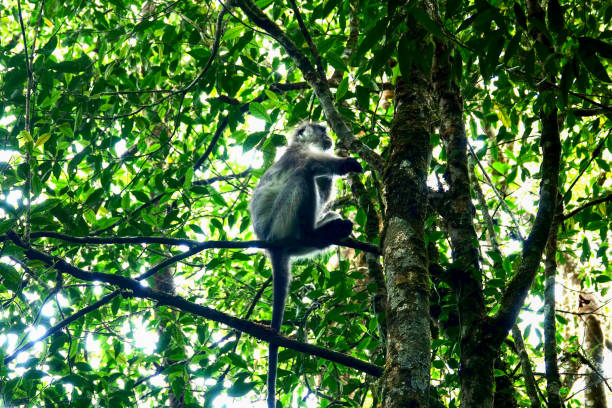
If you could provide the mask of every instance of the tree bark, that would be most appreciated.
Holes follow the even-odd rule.
[[[582,313],[588,313],[584,320],[584,334],[585,342],[584,346],[587,353],[587,357],[591,364],[587,364],[587,372],[585,396],[585,406],[589,408],[607,408],[606,394],[603,379],[603,367],[604,335],[601,323],[595,313],[600,310],[599,305],[594,295],[584,293],[580,295],[581,306],[579,310]]]
[[[556,322],[555,312],[556,308],[555,289],[556,269],[557,235],[561,218],[563,213],[561,203],[560,201],[551,227],[546,248],[545,273],[544,335],[545,339],[544,346],[546,375],[547,383],[548,405],[551,408],[560,408],[563,406],[560,394],[561,381],[557,361]]]
[[[420,68],[413,65],[410,74],[410,81],[406,81],[401,77],[397,79],[395,94],[395,111],[390,131],[390,140],[383,178],[387,206],[382,247],[384,259],[384,268],[387,285],[387,358],[382,383],[382,406],[386,408],[413,407],[429,407],[431,337],[429,318],[429,290],[428,261],[424,235],[424,225],[427,207],[427,190],[426,181],[431,153],[430,136],[431,128],[430,124],[432,101],[430,76]],[[427,32],[412,22],[407,35],[411,38],[425,38]]]

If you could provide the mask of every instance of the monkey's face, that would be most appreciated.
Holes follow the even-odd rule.
[[[294,138],[293,143],[297,143],[307,145],[309,145],[321,150],[327,150],[333,147],[332,139],[328,135],[325,127],[315,123],[308,123],[297,128],[294,134]]]

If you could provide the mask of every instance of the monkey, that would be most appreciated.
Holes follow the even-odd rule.
[[[263,175],[254,190],[250,204],[250,211],[253,228],[258,239],[273,241],[290,239],[331,241],[348,237],[352,231],[353,223],[334,212],[326,210],[326,205],[332,197],[334,176],[353,172],[360,173],[364,170],[356,159],[337,157],[330,153],[333,147],[332,141],[323,125],[311,122],[305,122],[296,127],[291,136],[286,151]],[[311,255],[326,248],[305,246],[268,249],[268,255],[271,261],[273,274],[273,302],[271,327],[276,333],[280,331],[291,278],[291,259]],[[278,346],[270,344],[268,359],[267,397],[268,408],[275,408],[275,395],[278,358]]]

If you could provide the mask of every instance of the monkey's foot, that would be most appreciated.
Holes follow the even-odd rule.
[[[318,239],[327,240],[334,240],[348,237],[352,233],[353,224],[351,221],[343,219],[335,219],[318,228],[315,232]]]

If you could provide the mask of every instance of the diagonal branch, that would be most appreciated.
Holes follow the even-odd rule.
[[[540,190],[538,210],[532,229],[523,246],[521,263],[515,275],[505,289],[500,302],[500,307],[492,322],[492,327],[496,328],[497,336],[497,341],[502,342],[515,322],[521,307],[537,272],[548,237],[556,207],[560,164],[561,146],[557,121],[556,107],[551,114],[541,113],[542,129],[541,145],[543,152],[543,159],[541,167],[542,180],[540,184]]]
[[[295,0],[289,0],[291,7],[294,12],[299,25],[301,31],[308,45],[315,62],[316,69],[321,79],[326,80],[326,76],[323,64],[321,58],[319,54],[316,46],[313,41],[307,28],[304,23],[302,16],[298,7]]]
[[[282,46],[298,67],[306,80],[312,87],[322,107],[328,122],[344,146],[362,158],[374,169],[381,173],[383,166],[382,158],[366,145],[356,138],[341,116],[335,105],[326,79],[321,77],[306,56],[295,44],[291,39],[281,28],[268,18],[266,14],[254,4],[253,0],[236,0],[237,4],[247,16],[258,26],[263,29]]]
[[[273,330],[266,326],[232,316],[217,310],[190,302],[179,296],[172,295],[143,286],[138,281],[124,276],[97,272],[91,272],[78,268],[62,259],[35,249],[24,243],[14,232],[10,231],[7,235],[14,242],[23,249],[26,257],[31,260],[38,260],[59,271],[85,281],[100,281],[114,285],[125,291],[129,291],[127,295],[142,299],[154,300],[158,304],[172,307],[181,311],[193,314],[228,326],[232,328],[277,346],[287,348],[326,359],[355,369],[377,377],[382,375],[382,367],[367,362],[332,350],[293,340],[278,334]]]
[[[563,220],[566,220],[571,218],[575,216],[575,215],[589,207],[597,205],[601,203],[612,201],[612,193],[609,193],[609,194],[605,196],[586,203],[579,207],[566,214],[563,215]]]
[[[37,343],[60,331],[74,321],[83,316],[107,304],[118,295],[120,294],[120,290],[115,290],[115,291],[105,296],[96,302],[82,309],[48,329],[44,334],[35,340],[30,341],[20,347],[4,359],[4,364],[6,365],[16,358],[20,353],[33,347]]]

